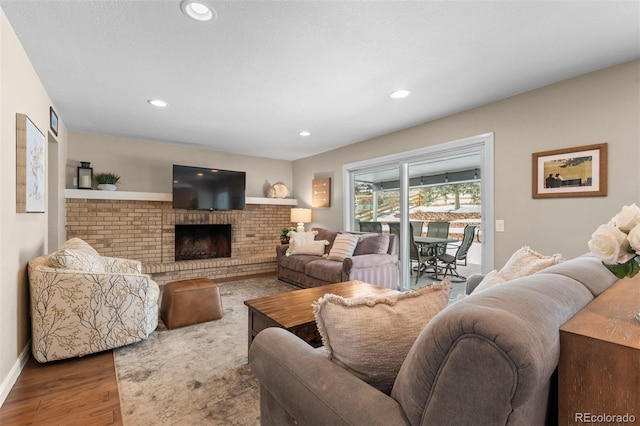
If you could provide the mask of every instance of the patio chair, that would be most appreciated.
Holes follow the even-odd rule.
[[[444,269],[444,274],[443,278],[449,274],[456,276],[462,280],[466,280],[466,277],[459,275],[457,271],[458,261],[465,261],[466,266],[466,256],[473,242],[477,225],[466,225],[463,232],[463,238],[462,242],[456,251],[455,255],[445,253],[438,255],[437,259],[440,263],[437,267]]]
[[[361,232],[365,232],[382,233],[382,223],[380,222],[358,222],[359,226],[359,231]]]
[[[448,238],[449,232],[450,222],[444,221],[433,221],[428,223],[427,233],[426,237]],[[425,255],[432,256],[438,256],[446,253],[447,245],[439,245],[436,247],[430,247]]]

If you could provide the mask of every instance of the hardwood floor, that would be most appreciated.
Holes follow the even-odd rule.
[[[122,425],[122,421],[117,384],[113,350],[83,357],[42,364],[30,358],[0,410],[0,425]]]

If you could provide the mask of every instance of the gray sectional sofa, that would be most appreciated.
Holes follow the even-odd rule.
[[[280,328],[268,328],[257,335],[250,348],[249,359],[251,369],[260,381],[261,425],[531,425],[556,424],[557,402],[554,379],[559,357],[559,327],[617,280],[594,256],[586,255],[556,265],[534,274],[486,289],[447,306],[426,325],[407,354],[397,376],[390,396],[376,389],[330,360],[322,348],[314,349],[296,336]]]
[[[398,243],[397,236],[392,234],[357,233],[361,237],[352,256],[341,261],[329,260],[319,256],[302,254],[286,255],[288,244],[277,246],[277,277],[281,280],[305,288],[353,280],[358,280],[388,288],[399,289],[398,260]],[[317,234],[314,240],[327,240],[330,244],[326,246],[325,253],[328,254],[336,237],[340,232],[317,228],[312,228]]]

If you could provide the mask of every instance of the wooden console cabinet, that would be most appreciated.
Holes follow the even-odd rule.
[[[558,404],[559,414],[558,421],[560,425],[589,424],[632,424],[640,421],[640,323],[633,317],[640,309],[640,274],[633,278],[620,280],[589,304],[560,328],[560,357],[558,369]]]

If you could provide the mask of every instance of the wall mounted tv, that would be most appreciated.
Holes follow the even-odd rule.
[[[203,210],[245,210],[246,172],[207,168],[173,165],[173,208],[180,209]]]

